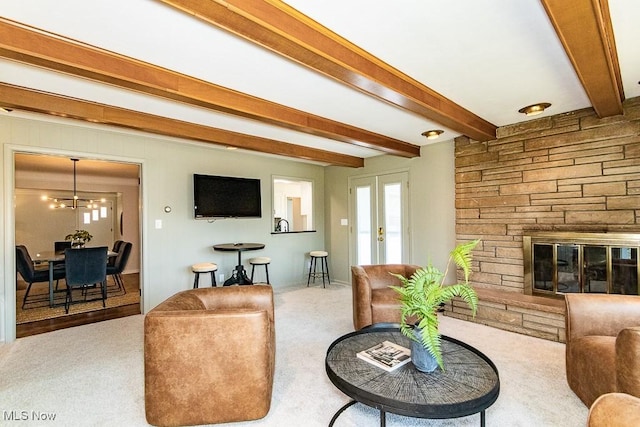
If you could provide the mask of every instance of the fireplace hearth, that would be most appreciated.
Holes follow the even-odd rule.
[[[638,282],[640,263],[640,234],[618,233],[547,232],[538,232],[523,235],[524,267],[524,293],[529,295],[552,296],[560,297],[566,293],[602,293],[638,295]]]

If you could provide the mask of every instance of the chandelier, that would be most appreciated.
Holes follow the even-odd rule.
[[[77,194],[77,183],[76,166],[79,159],[75,158],[70,159],[73,163],[73,195],[71,198],[67,197],[54,197],[42,196],[42,200],[50,202],[49,207],[52,209],[61,209],[68,208],[72,209],[85,208],[92,211],[84,214],[85,218],[83,223],[89,223],[91,219],[96,220],[107,217],[107,208],[98,203],[105,203],[106,199],[103,198],[99,200],[80,198]]]

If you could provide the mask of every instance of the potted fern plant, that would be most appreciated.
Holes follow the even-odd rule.
[[[408,279],[398,274],[390,273],[401,281],[402,286],[391,286],[400,294],[401,308],[400,331],[412,341],[412,361],[418,370],[425,372],[433,372],[438,366],[444,371],[444,366],[441,349],[441,336],[439,330],[439,321],[437,311],[441,305],[455,297],[459,297],[468,304],[475,316],[478,301],[476,292],[469,284],[469,277],[471,273],[472,256],[471,252],[480,241],[476,240],[460,244],[451,251],[444,273],[430,263],[425,267],[418,270]],[[452,261],[464,272],[464,281],[451,285],[443,285]],[[416,320],[415,324],[411,321]]]
[[[71,234],[65,235],[65,240],[70,240],[72,247],[84,247],[84,245],[90,241],[93,237],[88,231],[84,230],[75,230],[75,232]]]

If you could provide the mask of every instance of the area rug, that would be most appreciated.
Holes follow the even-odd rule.
[[[54,293],[54,307],[49,307],[48,283],[33,283],[29,296],[29,302],[22,308],[23,297],[26,291],[25,286],[18,286],[16,293],[16,325],[59,317],[67,315],[63,306],[65,299],[65,289],[64,281],[61,281],[58,292]],[[106,308],[112,308],[132,304],[140,304],[140,296],[138,284],[138,273],[133,277],[126,277],[134,275],[123,275],[125,282],[125,286],[128,290],[126,294],[115,286],[113,279],[109,278],[107,290]],[[68,315],[90,312],[103,309],[102,302],[102,301],[81,302],[71,305]],[[99,289],[89,289],[87,293],[87,300],[99,298]],[[73,301],[83,301],[84,297],[79,290],[74,290]]]
[[[0,412],[24,414],[30,422],[3,420],[2,425],[127,426],[147,426],[144,413],[143,315],[136,315],[22,338],[13,343],[0,346]],[[350,399],[334,387],[326,375],[324,363],[327,348],[338,337],[353,330],[350,286],[332,284],[325,289],[320,286],[279,292],[275,294],[276,366],[271,409],[265,418],[255,421],[224,424],[229,427],[250,427],[327,426],[333,414]],[[588,410],[567,386],[564,365],[564,345],[443,316],[441,320],[442,332],[475,347],[491,358],[499,370],[501,389],[498,399],[486,412],[486,426],[535,427],[585,427]],[[417,419],[388,414],[387,427],[466,426],[477,427],[481,422],[478,414],[462,418],[438,420]],[[360,427],[380,425],[378,411],[357,403],[340,415],[334,427]],[[42,414],[56,417],[54,422],[35,422],[33,417]],[[242,374],[237,373],[238,381],[243,381]]]

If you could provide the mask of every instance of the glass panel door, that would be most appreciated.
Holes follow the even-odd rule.
[[[550,244],[533,244],[533,250],[534,254],[533,279],[534,289],[539,290],[550,291],[554,291],[554,246]]]
[[[407,257],[405,255],[408,251],[408,234],[407,229],[408,225],[406,204],[407,206],[407,182],[408,178],[407,173],[400,173],[378,176],[379,197],[379,209],[383,210],[377,215],[380,219],[378,231],[379,251],[379,257],[380,263],[393,264],[401,264]]]
[[[580,263],[579,258],[579,246],[570,244],[568,245],[557,245],[557,291],[562,293],[577,292],[581,292],[580,285],[580,271],[579,267]]]
[[[608,293],[607,266],[607,248],[603,246],[583,246],[583,256],[584,282],[583,284],[584,288],[583,292],[588,293]]]
[[[409,257],[409,242],[407,206],[408,202],[408,172],[352,179],[350,185],[350,194],[352,198],[352,230],[355,234],[353,252],[356,265],[400,263],[406,262]]]
[[[371,183],[366,182],[356,186],[355,190],[356,196],[356,220],[355,224],[356,232],[356,261],[357,265],[369,265],[373,263],[373,254],[374,250],[373,237],[375,234],[373,231],[373,223],[372,187]]]
[[[561,294],[574,292],[612,294],[639,295],[640,261],[640,234],[610,233],[569,233],[565,232],[553,233],[542,232],[529,236],[523,235],[525,293]]]
[[[638,295],[638,249],[631,247],[611,247],[612,287],[611,292],[617,294]]]

